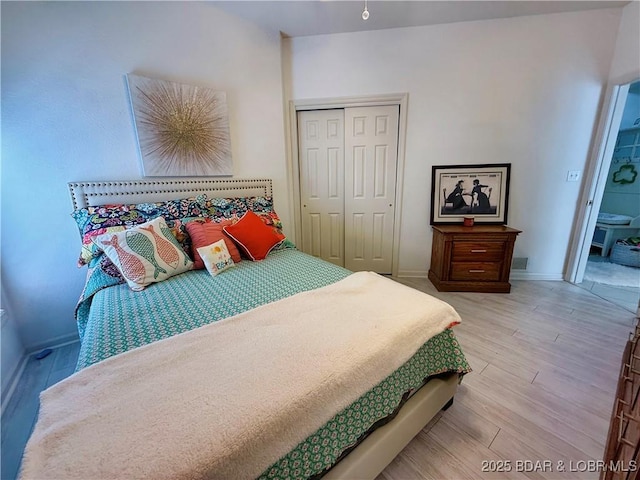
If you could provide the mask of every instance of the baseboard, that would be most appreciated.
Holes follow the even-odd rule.
[[[54,349],[80,341],[77,334],[70,334],[54,338],[44,343],[33,345],[26,350],[14,371],[8,384],[4,397],[1,401],[0,414],[3,413],[5,408],[8,404],[25,369],[29,357],[35,353],[47,348]]]
[[[511,270],[510,275],[510,280],[541,281],[564,281],[563,274],[559,273],[557,274],[553,274],[531,273],[519,270]]]
[[[427,278],[429,273],[425,270],[399,270],[398,273],[397,277],[400,278]]]
[[[520,270],[511,270],[510,275],[510,280],[546,281],[563,281],[564,279],[562,274],[549,274],[533,273]],[[398,278],[428,278],[428,272],[421,270],[400,270],[398,273]]]
[[[28,355],[38,352],[46,348],[56,348],[70,344],[79,341],[78,333],[74,333],[56,337],[45,342],[43,342],[29,346],[26,349]]]
[[[7,385],[6,391],[3,391],[3,397],[1,401],[0,410],[0,415],[2,415],[12,396],[25,369],[29,355],[25,353],[20,360],[17,365],[10,377],[10,379]]]

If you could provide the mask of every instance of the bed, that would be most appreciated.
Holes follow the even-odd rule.
[[[215,277],[205,269],[188,270],[136,292],[105,267],[100,252],[89,252],[89,276],[76,310],[81,346],[76,375],[42,393],[39,420],[25,452],[22,478],[34,478],[57,471],[61,477],[234,478],[375,478],[438,411],[450,405],[461,377],[470,370],[451,327],[459,320],[452,308],[438,300],[371,273],[354,273],[302,253],[283,237],[262,261],[243,260]],[[75,213],[103,205],[144,205],[151,216],[158,213],[151,204],[190,198],[192,211],[180,211],[187,203],[173,204],[164,214],[187,217],[194,213],[220,221],[255,211],[278,235],[281,226],[273,208],[270,179],[240,180],[167,179],[154,181],[82,182],[69,184]],[[188,431],[167,435],[158,418],[166,419],[168,410],[174,423],[190,425]],[[211,467],[206,457],[217,438],[225,458]],[[415,313],[434,317],[433,327],[414,320]],[[386,310],[393,320],[381,323],[373,318]],[[181,441],[155,443],[153,439],[175,437]],[[152,443],[151,452],[138,445]],[[216,412],[226,412],[207,423]],[[119,441],[106,440],[112,433]],[[153,391],[161,383],[160,393]]]

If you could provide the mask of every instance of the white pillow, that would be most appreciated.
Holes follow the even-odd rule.
[[[200,255],[208,272],[214,276],[227,269],[235,265],[233,260],[229,252],[224,239],[222,239],[207,246],[198,248],[197,251]]]
[[[162,281],[173,276],[192,269],[193,263],[180,246],[162,216],[121,232],[108,233],[95,237],[92,241],[101,248],[118,269],[132,290],[138,291],[143,289],[149,284]]]

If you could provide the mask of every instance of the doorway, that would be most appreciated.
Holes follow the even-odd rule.
[[[594,160],[594,168],[586,175],[587,181],[584,187],[579,218],[574,234],[579,241],[574,241],[568,270],[565,279],[611,302],[635,313],[639,311],[640,283],[640,266],[636,266],[635,260],[630,261],[624,249],[636,248],[634,244],[626,247],[619,243],[640,236],[640,178],[636,179],[640,170],[640,79],[629,84],[612,86],[608,90],[608,103],[604,108],[605,116],[597,137],[599,144]]]

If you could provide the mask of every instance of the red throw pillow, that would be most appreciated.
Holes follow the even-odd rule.
[[[269,212],[260,212],[256,214],[266,225],[273,229],[277,236],[283,241],[286,237],[281,230],[282,225],[279,217],[275,211]]]
[[[241,258],[239,250],[229,236],[224,233],[223,228],[228,225],[232,225],[232,221],[225,221],[217,223],[208,220],[204,222],[200,221],[192,221],[184,224],[192,240],[192,250],[194,263],[193,269],[201,269],[205,268],[204,262],[197,250],[198,248],[205,247],[222,239],[224,239],[228,250],[234,262],[240,262]]]
[[[253,261],[264,259],[273,248],[283,240],[279,235],[275,233],[273,228],[268,226],[253,211],[248,211],[238,222],[232,225],[224,226],[223,229]]]

